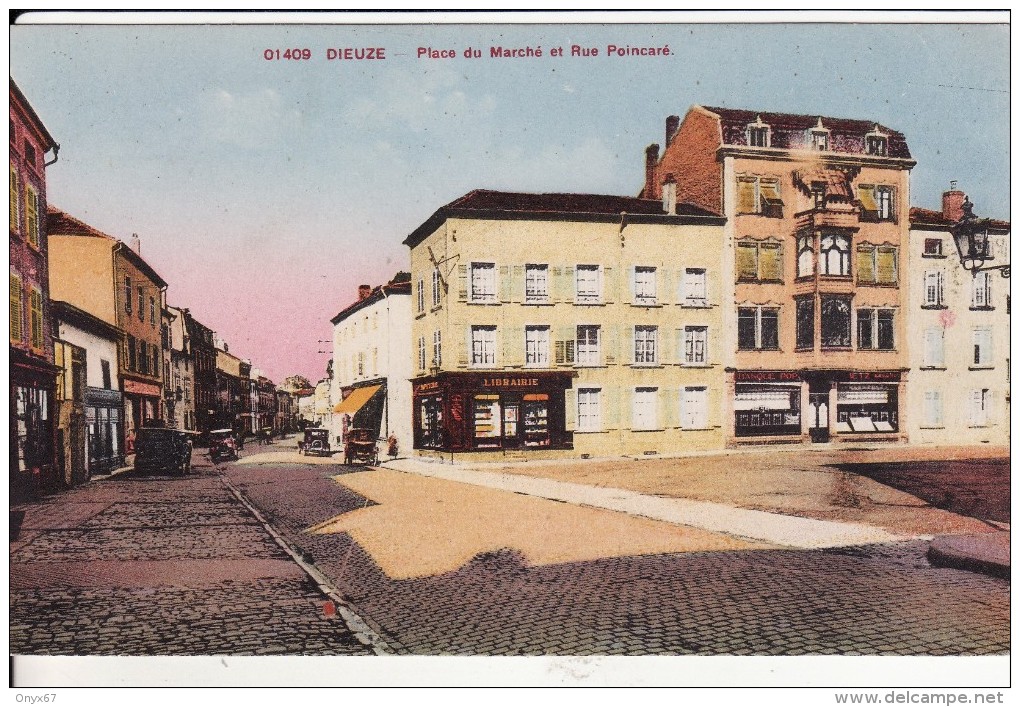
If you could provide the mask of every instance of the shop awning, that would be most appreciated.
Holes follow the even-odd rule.
[[[354,389],[350,395],[339,403],[334,408],[334,412],[339,413],[345,413],[353,415],[365,405],[375,394],[383,386],[379,385]]]

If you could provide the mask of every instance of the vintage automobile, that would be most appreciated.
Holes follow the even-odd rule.
[[[238,452],[237,443],[234,431],[231,429],[212,430],[209,434],[209,454],[212,462],[216,463],[221,461],[238,459]]]
[[[379,462],[379,449],[374,430],[362,428],[352,428],[348,432],[345,444],[344,463],[349,465],[355,463],[378,466]]]
[[[141,427],[136,433],[134,468],[137,473],[167,473],[184,475],[190,472],[193,443],[193,434],[185,431],[170,428],[154,427]]]
[[[307,455],[326,456],[332,455],[329,439],[329,430],[322,428],[309,428],[304,431],[304,438],[299,450],[301,454]]]

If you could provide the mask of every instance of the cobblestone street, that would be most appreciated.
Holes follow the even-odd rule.
[[[59,655],[365,655],[374,652],[358,640],[337,614],[327,616],[323,608],[327,598],[224,484],[217,472],[196,454],[196,474],[184,478],[117,476],[16,508],[27,511],[18,538],[11,545],[10,634],[12,654]]]

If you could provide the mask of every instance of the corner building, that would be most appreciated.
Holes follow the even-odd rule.
[[[682,121],[677,115],[667,118],[665,147],[660,158],[658,144],[646,149],[644,198],[657,198],[675,189],[677,198],[726,216],[722,251],[723,359],[725,370],[725,434],[727,445],[843,441],[906,441],[906,375],[909,370],[904,273],[908,271],[909,171],[914,165],[903,134],[871,121],[693,106]]]
[[[651,455],[722,447],[722,292],[720,249],[724,219],[710,210],[676,202],[603,195],[510,193],[477,190],[441,208],[404,241],[411,249],[412,284],[413,436],[417,455],[451,457],[464,452],[480,458],[547,458],[630,454]]]

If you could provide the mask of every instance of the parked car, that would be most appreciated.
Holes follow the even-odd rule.
[[[309,428],[304,430],[304,438],[299,450],[300,454],[307,455],[328,456],[332,455],[329,439],[329,430],[321,428]]]
[[[215,463],[226,460],[238,460],[238,446],[234,431],[231,429],[212,430],[209,434],[209,454],[212,462]]]
[[[142,427],[136,432],[134,468],[136,472],[147,473],[164,473],[187,474],[191,469],[191,458],[193,445],[192,434],[181,430],[159,427]]]

